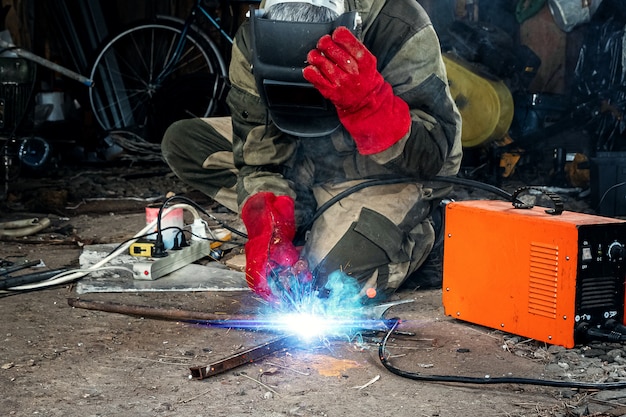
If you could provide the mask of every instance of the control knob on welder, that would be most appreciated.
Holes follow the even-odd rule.
[[[624,244],[621,243],[617,241],[614,241],[614,242],[610,244],[607,251],[609,259],[613,261],[622,261],[624,258],[625,253],[625,249]]]

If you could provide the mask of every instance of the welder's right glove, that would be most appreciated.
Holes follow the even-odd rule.
[[[299,254],[292,241],[296,231],[294,200],[288,196],[277,196],[270,192],[260,192],[249,197],[243,206],[241,216],[248,233],[248,240],[245,245],[246,263],[246,279],[249,286],[253,291],[268,301],[277,301],[281,294],[274,294],[268,280],[276,279],[280,272],[293,266],[298,262]]]
[[[399,141],[409,132],[411,121],[409,106],[393,92],[392,86],[386,82],[378,70],[376,57],[345,27],[339,27],[330,35],[325,35],[319,40],[316,48],[308,53],[307,60],[310,65],[304,68],[303,75],[321,94],[335,105],[341,123],[354,139],[358,151],[364,156],[384,151]]]

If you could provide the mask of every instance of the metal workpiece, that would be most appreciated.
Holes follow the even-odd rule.
[[[233,369],[240,366],[254,362],[264,357],[292,346],[297,343],[298,339],[295,335],[285,335],[273,339],[263,344],[235,354],[223,359],[205,366],[195,366],[190,368],[190,378],[201,380]]]
[[[292,346],[296,346],[301,345],[301,339],[296,335],[292,334],[288,334],[271,340],[261,345],[233,355],[221,360],[205,366],[196,366],[190,368],[190,378],[201,380],[233,369],[240,366],[254,362],[266,356]],[[398,305],[412,302],[415,300],[402,300],[376,305],[363,307],[358,310],[358,314],[354,319],[345,321],[342,326],[348,328],[348,327],[359,328],[366,331],[375,332],[387,332],[391,329],[384,317],[385,313],[391,308]],[[397,334],[402,334],[410,336],[415,335],[412,333],[393,332]]]
[[[414,299],[403,300],[393,301],[376,305],[368,306],[363,307],[360,311],[359,316],[364,319],[368,319],[377,320],[383,319],[387,311],[393,307],[404,304],[411,303],[415,301]]]

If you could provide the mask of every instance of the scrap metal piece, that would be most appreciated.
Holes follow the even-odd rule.
[[[360,317],[367,319],[372,319],[374,320],[383,319],[386,312],[391,308],[398,305],[404,304],[411,303],[415,301],[414,299],[409,299],[407,300],[401,300],[369,306],[362,307],[359,311]]]
[[[190,367],[191,377],[193,379],[201,380],[233,369],[242,365],[252,363],[264,357],[276,352],[284,349],[293,344],[296,338],[294,335],[286,335],[271,340],[261,345],[233,355],[221,360],[205,366],[198,366]]]
[[[168,308],[161,308],[137,305],[127,305],[118,303],[68,298],[68,304],[72,307],[156,318],[182,320],[200,321],[208,324],[239,328],[263,328],[263,322],[252,316],[240,316],[236,317],[216,314]],[[298,340],[296,335],[290,333],[273,339],[260,345],[235,354],[208,365],[190,367],[190,378],[200,380],[226,372],[240,366],[251,363],[271,354],[295,345]],[[358,310],[358,317],[363,319],[363,323],[367,322],[365,327],[369,330],[378,331],[387,331],[388,327],[383,316],[387,310],[394,306],[415,301],[411,299],[391,302],[373,306],[364,307]]]
[[[34,260],[32,261],[25,259],[18,262],[8,265],[4,267],[0,267],[0,276],[4,276],[17,271],[35,266],[37,266],[43,262],[40,260]]]

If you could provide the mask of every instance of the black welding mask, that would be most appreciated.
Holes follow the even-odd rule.
[[[318,90],[303,77],[302,71],[306,65],[306,58],[309,51],[315,48],[318,41],[323,35],[330,34],[339,26],[345,26],[356,34],[360,29],[360,20],[357,12],[344,13],[332,22],[319,23],[282,21],[263,18],[264,10],[251,9],[250,14],[252,57],[253,72],[259,93],[268,110],[275,125],[283,132],[300,137],[317,137],[331,134],[341,125],[334,105],[320,94]]]

